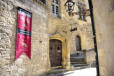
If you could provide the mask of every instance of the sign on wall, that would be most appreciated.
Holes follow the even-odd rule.
[[[18,8],[18,13],[17,28],[17,35],[16,50],[16,59],[19,58],[20,55],[24,53],[31,59],[31,33],[32,19],[32,13],[29,12],[21,8]]]

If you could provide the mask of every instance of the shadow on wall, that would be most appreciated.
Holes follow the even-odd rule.
[[[40,75],[38,74],[32,75],[35,76],[48,76],[48,73],[45,73],[41,74]]]

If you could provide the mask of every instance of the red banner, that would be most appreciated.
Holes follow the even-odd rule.
[[[16,59],[20,57],[19,56],[23,53],[25,53],[31,60],[31,33],[32,19],[32,13],[29,12],[21,8],[18,8],[18,14],[17,29],[17,35],[16,50]]]

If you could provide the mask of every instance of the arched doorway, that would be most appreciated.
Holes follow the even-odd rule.
[[[50,59],[51,67],[62,66],[62,42],[59,40],[55,39],[51,39],[50,42]]]
[[[77,51],[81,51],[82,50],[81,47],[81,40],[80,36],[76,36],[76,49]]]

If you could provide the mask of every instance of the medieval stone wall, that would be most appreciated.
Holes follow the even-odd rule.
[[[94,52],[92,53],[87,52],[86,51],[90,49],[94,49],[93,35],[92,31],[92,27],[91,23],[90,16],[84,16],[86,17],[86,21],[85,21],[78,19],[78,15],[74,15],[76,16],[73,16],[71,23],[72,24],[72,28],[77,27],[77,31],[75,31],[71,32],[71,45],[70,43],[71,46],[70,51],[71,49],[71,54],[76,53],[77,52],[76,47],[76,37],[79,36],[80,36],[81,42],[81,50],[84,51],[86,52],[86,55],[85,59],[87,64],[91,63],[91,62],[95,61],[95,53]],[[81,2],[85,4],[86,5],[85,8],[88,9],[89,9],[88,0],[74,0],[77,2],[75,3],[80,2]],[[76,5],[75,8],[74,12],[78,12],[78,8]]]
[[[48,5],[49,9],[49,24],[48,31],[51,36],[56,35],[54,34],[59,34],[66,39],[66,43],[62,43],[65,44],[65,48],[63,45],[63,48],[67,49],[65,50],[64,51],[64,55],[67,57],[64,57],[66,62],[69,63],[70,58],[69,56],[77,51],[76,48],[76,37],[78,34],[81,38],[81,44],[82,50],[94,49],[92,48],[94,48],[93,44],[94,46],[93,39],[92,30],[90,16],[87,16],[86,19],[87,21],[80,20],[78,19],[78,15],[70,16],[68,15],[68,11],[67,13],[64,5],[66,1],[60,0],[59,0],[60,2],[59,7],[60,5],[59,12],[60,17],[57,17],[53,16],[52,9],[52,2],[53,1],[49,0],[47,2],[49,6]],[[91,59],[89,59],[91,57],[88,57],[88,54],[86,58],[88,58],[86,61],[87,63],[91,61],[88,61],[95,58],[95,55],[92,55]],[[86,4],[86,9],[89,9],[88,2],[87,0],[81,0],[82,1]],[[73,12],[78,12],[78,8],[76,4]],[[77,30],[70,32],[71,28],[77,28]],[[76,2],[80,1],[80,0],[73,0]]]
[[[114,0],[92,0],[93,2],[93,7],[95,22],[96,32],[97,38],[98,50],[99,60],[100,72],[100,76],[114,76],[114,70],[113,72],[114,63],[113,65],[114,59]]]
[[[49,66],[48,59],[48,35],[47,31],[48,23],[47,25],[48,19],[48,11],[45,4],[42,3],[38,1],[26,0],[0,0],[0,76],[38,76],[43,74],[48,71],[47,70]],[[25,54],[21,55],[16,61],[15,59],[16,53],[15,55],[16,49],[16,36],[17,18],[17,7],[20,7],[31,12],[32,12],[32,35],[31,52],[31,59],[28,59]]]

